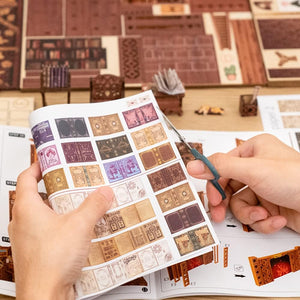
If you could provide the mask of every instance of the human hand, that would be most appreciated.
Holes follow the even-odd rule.
[[[283,143],[275,137],[269,134],[262,134],[250,139],[226,154],[217,153],[209,157],[209,159],[218,171],[221,177],[218,181],[225,190],[226,198],[223,202],[220,195],[210,182],[207,183],[207,193],[212,220],[218,222],[224,221],[227,206],[230,206],[232,212],[239,221],[248,225],[256,231],[264,233],[271,233],[277,231],[286,226],[300,233],[300,153]],[[206,166],[200,160],[190,161],[187,167],[189,175],[199,179],[213,179],[212,175]]]
[[[37,184],[41,179],[40,164],[36,163],[20,174],[17,181],[16,198],[12,214],[12,220],[9,225],[9,233],[12,249],[15,273],[16,295],[18,300],[27,299],[75,299],[73,285],[80,276],[81,270],[86,262],[94,226],[110,207],[113,199],[112,189],[108,187],[101,187],[88,196],[78,209],[64,215],[59,215],[44,204],[38,193]]]

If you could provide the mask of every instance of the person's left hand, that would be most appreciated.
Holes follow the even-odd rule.
[[[112,189],[108,187],[100,187],[88,196],[78,209],[64,215],[58,215],[45,204],[38,193],[37,184],[41,177],[41,171],[38,163],[34,163],[31,167],[20,174],[17,181],[16,198],[12,214],[12,220],[9,225],[9,233],[12,249],[15,274],[16,290],[17,299],[74,299],[74,292],[73,285],[80,276],[81,270],[86,263],[93,230],[96,223],[110,207],[113,199]]]

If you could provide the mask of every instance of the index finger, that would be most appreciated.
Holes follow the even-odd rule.
[[[22,199],[28,197],[28,194],[34,194],[38,193],[38,183],[42,178],[40,167],[38,162],[35,162],[27,169],[22,172],[18,177],[17,181],[16,192],[18,196],[16,200],[17,201],[21,201],[18,199]],[[24,198],[23,195],[27,195]]]

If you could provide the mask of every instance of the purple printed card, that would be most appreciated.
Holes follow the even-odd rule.
[[[111,162],[109,163],[105,163],[104,165],[105,171],[107,175],[109,182],[112,183],[121,180],[125,178],[123,173],[118,164],[118,162]]]
[[[31,132],[34,140],[35,146],[37,148],[41,145],[50,141],[54,140],[53,134],[48,121],[44,121],[40,123],[39,123],[32,128]]]
[[[141,173],[141,171],[139,167],[136,158],[133,156],[129,156],[131,157],[124,158],[120,160],[108,163],[105,163],[104,166],[106,173],[110,183],[111,183],[130,177],[135,175]]]
[[[135,157],[136,156],[129,156],[131,157],[124,158],[119,161],[118,162],[121,169],[127,178],[135,175],[141,173],[141,171],[138,165],[138,163]]]
[[[47,169],[54,166],[61,164],[57,149],[55,145],[51,145],[51,146],[45,148],[38,152],[38,157],[40,162],[41,170],[42,172]]]

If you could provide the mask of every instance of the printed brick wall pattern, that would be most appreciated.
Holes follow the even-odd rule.
[[[145,82],[152,81],[152,77],[159,69],[168,68],[176,69],[179,77],[185,85],[219,84],[220,82],[215,53],[212,37],[208,35],[176,35],[165,37],[167,36],[153,36],[155,35],[142,37],[143,68],[143,78]]]

